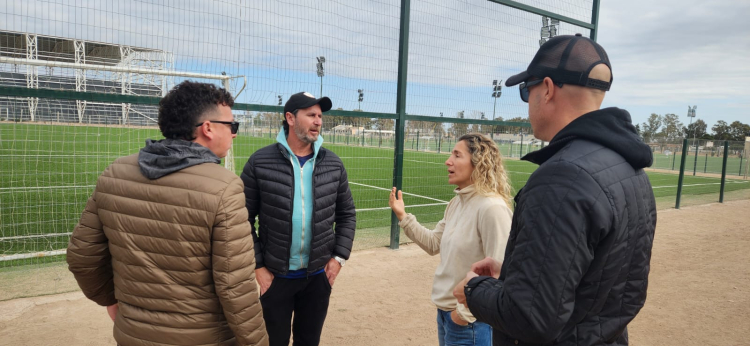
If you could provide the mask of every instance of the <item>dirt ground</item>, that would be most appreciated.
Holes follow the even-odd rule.
[[[722,345],[749,345],[747,331],[750,327],[750,200],[659,211],[648,299],[645,307],[629,327],[631,345]],[[396,251],[377,249],[355,252],[336,282],[322,339],[322,345],[436,345],[435,308],[429,300],[432,274],[440,258],[428,256],[414,245],[407,245]],[[113,345],[112,324],[104,309],[87,300],[78,292],[0,302],[0,345]]]

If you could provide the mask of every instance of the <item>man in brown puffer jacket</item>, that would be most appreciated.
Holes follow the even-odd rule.
[[[238,176],[219,165],[221,157],[226,156],[239,127],[232,114],[233,98],[227,91],[208,84],[185,81],[174,88],[160,101],[158,123],[165,140],[148,141],[140,153],[116,159],[101,175],[70,240],[67,256],[69,266],[84,294],[99,305],[106,306],[114,322],[114,337],[119,345],[267,345],[268,341],[254,272],[255,257],[242,183]]]

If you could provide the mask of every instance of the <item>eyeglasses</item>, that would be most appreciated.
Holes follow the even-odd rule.
[[[522,82],[519,86],[519,90],[521,99],[525,102],[528,103],[529,97],[529,91],[530,87],[537,85],[543,82],[543,79],[537,79],[537,80]],[[553,84],[559,86],[557,87],[562,87],[564,83],[555,83]]]
[[[231,126],[231,133],[233,134],[237,134],[239,127],[240,123],[236,121],[230,121],[232,122],[227,121],[209,120],[208,121],[212,123],[217,123],[229,125]],[[199,127],[203,125],[203,123],[199,124],[198,124],[194,127]]]

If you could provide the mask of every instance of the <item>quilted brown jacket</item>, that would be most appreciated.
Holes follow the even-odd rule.
[[[114,337],[119,345],[267,345],[268,341],[254,273],[255,263],[252,237],[246,209],[242,182],[235,174],[214,163],[200,163],[153,180],[145,177],[139,168],[138,154],[116,159],[101,175],[70,240],[67,256],[68,264],[84,294],[90,299],[102,306],[120,303],[114,326]]]

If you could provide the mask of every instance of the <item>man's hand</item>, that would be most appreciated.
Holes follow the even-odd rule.
[[[475,273],[470,271],[462,281],[460,281],[454,289],[453,292],[454,297],[456,297],[459,304],[466,304],[466,299],[464,289],[465,285],[473,278],[478,276],[480,276]]]
[[[486,258],[473,264],[470,270],[480,276],[490,276],[498,280],[501,270],[502,263],[501,263],[490,257],[486,257]]]
[[[114,322],[118,311],[118,303],[115,303],[115,304],[107,306],[106,308],[110,318],[111,318]]]
[[[263,295],[268,290],[271,285],[274,278],[273,274],[266,268],[262,267],[255,270],[256,279],[260,287],[260,294]]]
[[[336,259],[332,258],[331,258],[325,267],[325,273],[331,287],[333,287],[334,283],[335,280],[341,269],[342,268],[340,264]]]
[[[399,221],[400,221],[406,216],[405,207],[403,200],[403,191],[397,191],[396,187],[393,187],[390,194],[389,201],[389,205],[393,211]],[[398,198],[395,197],[398,196]]]
[[[456,324],[462,326],[468,325],[468,322],[463,320],[457,312],[457,310],[453,310],[450,314],[451,320]]]

